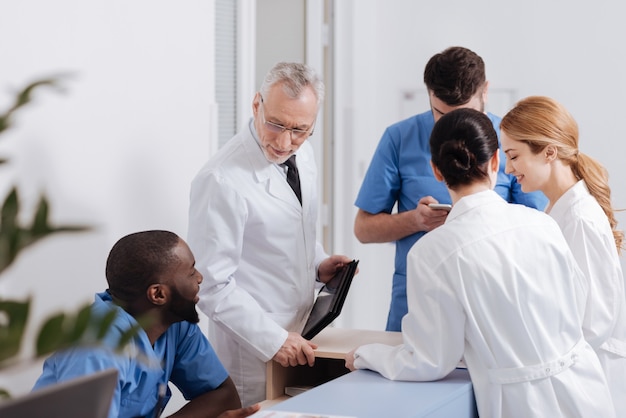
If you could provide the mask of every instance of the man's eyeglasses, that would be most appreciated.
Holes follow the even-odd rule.
[[[314,127],[308,130],[304,130],[292,128],[288,128],[282,125],[271,122],[266,120],[264,116],[264,101],[261,96],[261,106],[263,111],[261,115],[264,127],[270,132],[277,134],[281,134],[286,131],[289,131],[291,140],[303,140],[307,138],[313,134]]]

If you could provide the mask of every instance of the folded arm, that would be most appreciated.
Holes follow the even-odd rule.
[[[361,209],[359,209],[355,219],[354,230],[355,235],[360,242],[365,243],[380,243],[397,241],[405,237],[421,231],[429,231],[443,224],[447,216],[446,212],[442,210],[433,210],[427,205],[430,203],[438,203],[437,200],[430,196],[426,196],[419,200],[417,207],[415,209],[398,213],[388,213],[384,212],[373,214],[367,212]]]

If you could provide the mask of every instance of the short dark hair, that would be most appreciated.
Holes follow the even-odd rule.
[[[488,163],[498,149],[498,139],[497,134],[489,117],[482,112],[468,108],[460,108],[445,114],[436,122],[430,137],[431,157],[433,164],[439,169],[448,187],[452,189],[458,186],[465,185],[488,178]]]
[[[129,234],[117,241],[110,251],[106,264],[106,276],[110,293],[117,299],[124,302],[132,302],[142,295],[150,285],[158,283],[160,276],[174,263],[179,260],[174,251],[180,239],[177,235],[169,231],[157,230],[150,230]]]
[[[481,57],[467,48],[455,46],[446,49],[430,58],[425,68],[424,75],[424,82],[429,90],[438,98],[450,106],[459,106],[465,104],[484,86],[486,81],[485,64]]]

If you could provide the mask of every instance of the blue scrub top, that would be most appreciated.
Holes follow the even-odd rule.
[[[441,203],[451,203],[451,198],[444,184],[435,179],[430,162],[431,156],[429,142],[431,132],[435,122],[431,111],[427,111],[391,125],[385,131],[378,145],[365,176],[355,203],[357,207],[371,214],[391,213],[397,202],[399,212],[415,209],[420,199],[428,195],[432,196]],[[401,318],[408,312],[406,297],[406,257],[412,245],[426,233],[418,232],[396,241],[395,270],[393,278],[391,303],[387,325],[387,331],[401,331]],[[543,210],[547,204],[547,199],[541,192],[523,193],[514,176],[505,173],[505,154],[500,150],[500,166],[495,191],[507,201]],[[487,112],[499,136],[500,118]]]

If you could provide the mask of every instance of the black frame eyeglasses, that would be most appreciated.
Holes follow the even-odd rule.
[[[286,131],[289,131],[291,140],[295,140],[300,141],[304,140],[312,135],[314,131],[314,125],[310,130],[305,130],[293,128],[288,128],[282,125],[268,121],[264,118],[264,100],[262,96],[260,98],[260,102],[262,109],[262,120],[263,124],[268,131],[277,134],[281,134]]]

